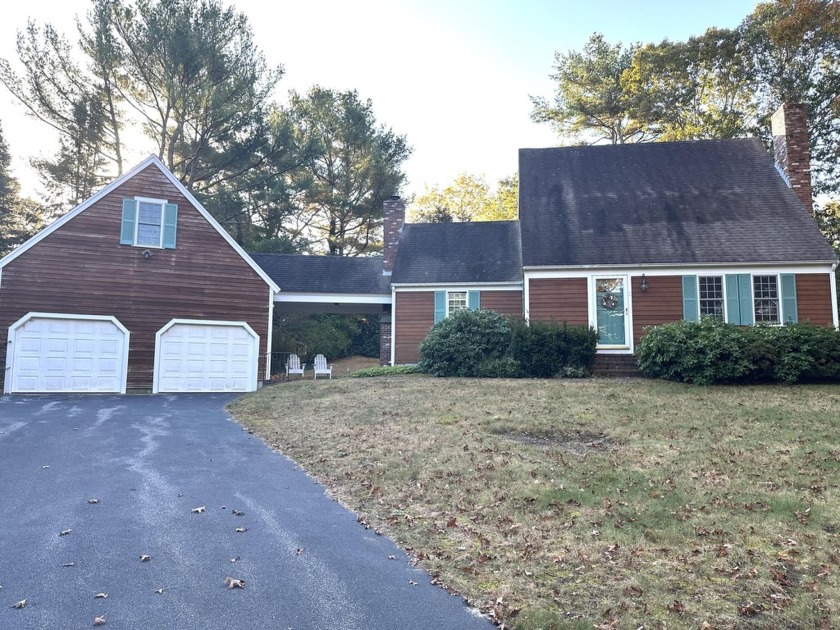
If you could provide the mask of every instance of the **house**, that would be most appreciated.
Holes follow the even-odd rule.
[[[270,374],[271,321],[275,294],[279,289],[156,157],[150,157],[0,260],[0,365],[5,365],[4,392],[110,392],[251,391]]]
[[[393,293],[392,363],[412,363],[418,360],[417,346],[433,323],[458,308],[492,308],[508,314],[521,313],[527,319],[592,326],[598,333],[597,354],[632,356],[647,326],[711,315],[739,325],[805,322],[837,327],[838,319],[835,279],[836,255],[815,224],[812,215],[806,112],[804,106],[785,104],[772,119],[776,164],[758,139],[745,139],[532,149],[520,150],[519,221],[507,224],[486,223],[411,225],[388,229],[388,221],[401,223],[400,211],[386,209],[386,268],[389,248],[394,249],[391,281]]]
[[[812,218],[807,128],[804,105],[784,105],[773,118],[775,162],[757,139],[744,139],[520,150],[519,221],[475,223],[406,224],[404,202],[397,196],[384,202],[384,256],[352,258],[245,253],[157,158],[150,157],[0,261],[0,365],[5,365],[4,392],[251,391],[271,375],[271,325],[275,311],[368,313],[380,316],[381,364],[416,363],[419,344],[435,323],[460,308],[491,309],[513,317],[591,326],[598,331],[598,357],[630,361],[647,326],[711,315],[739,325],[805,322],[838,327],[834,253]]]

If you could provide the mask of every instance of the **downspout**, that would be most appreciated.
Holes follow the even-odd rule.
[[[838,266],[837,261],[831,266],[830,285],[832,308],[833,323],[835,330],[840,329],[840,324],[838,321],[838,312],[837,289],[836,271]]]

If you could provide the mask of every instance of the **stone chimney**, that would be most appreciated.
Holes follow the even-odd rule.
[[[774,158],[778,167],[784,174],[789,184],[809,213],[813,215],[813,207],[807,111],[807,106],[803,104],[784,103],[771,117],[771,128],[773,139]]]
[[[384,250],[384,271],[389,274],[392,272],[398,246],[402,232],[402,228],[405,221],[405,203],[400,197],[395,195],[384,201],[383,208]]]

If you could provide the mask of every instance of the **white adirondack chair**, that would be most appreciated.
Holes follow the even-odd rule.
[[[293,374],[298,374],[303,377],[306,364],[301,364],[299,356],[293,353],[289,355],[287,362],[285,364],[287,379]]]
[[[328,374],[331,381],[332,371],[332,365],[328,365],[327,360],[323,354],[317,354],[314,360],[314,379],[317,379],[317,374]]]

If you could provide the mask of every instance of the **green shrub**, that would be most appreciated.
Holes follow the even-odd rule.
[[[396,366],[380,366],[367,368],[356,371],[350,374],[350,378],[358,378],[375,377],[399,375],[416,374],[421,372],[417,366],[401,365]]]
[[[421,359],[419,366],[421,371],[439,376],[476,376],[480,365],[489,360],[502,358],[506,355],[510,342],[510,324],[508,319],[493,311],[470,310],[466,309],[456,312],[434,325],[420,346]]]
[[[517,361],[511,357],[505,357],[486,360],[478,365],[475,376],[485,378],[516,378],[522,375],[521,367]]]
[[[584,327],[571,327],[566,324],[549,323],[534,321],[529,325],[523,322],[517,322],[512,325],[511,346],[510,354],[520,366],[524,376],[539,378],[550,378],[555,376],[574,373],[588,376],[591,372],[596,350],[596,334],[592,329]]]
[[[777,327],[762,326],[742,327],[724,323],[710,318],[697,322],[677,322],[649,328],[641,342],[637,353],[640,370],[648,376],[703,385],[722,383],[774,381],[790,383],[819,380],[835,380],[840,378],[840,333],[833,329],[806,324]]]

